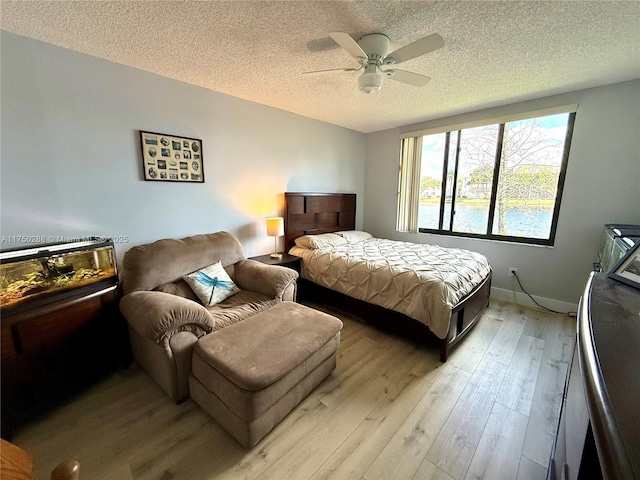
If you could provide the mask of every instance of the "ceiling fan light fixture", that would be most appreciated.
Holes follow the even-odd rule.
[[[358,79],[358,86],[360,91],[367,94],[372,94],[380,90],[383,82],[383,76],[376,72],[367,71],[361,75]]]
[[[349,33],[339,32],[334,32],[329,35],[340,47],[358,61],[360,68],[344,68],[305,72],[305,75],[339,72],[357,72],[364,68],[364,72],[359,76],[357,81],[359,90],[366,94],[372,94],[380,91],[385,76],[391,78],[393,81],[422,88],[431,79],[427,76],[402,70],[391,69],[381,70],[382,66],[396,65],[431,52],[443,47],[445,41],[437,34],[432,34],[389,53],[390,38],[380,33],[373,33],[362,36],[357,42]]]

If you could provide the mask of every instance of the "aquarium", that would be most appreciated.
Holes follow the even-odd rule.
[[[603,245],[600,254],[600,258],[601,270],[608,273],[622,258],[633,245],[640,240],[640,225],[618,224],[606,224],[605,227]]]
[[[27,308],[66,296],[95,289],[97,291],[117,284],[117,268],[113,241],[95,238],[90,238],[85,241],[51,244],[25,248],[14,249],[0,252],[0,309],[3,314]]]

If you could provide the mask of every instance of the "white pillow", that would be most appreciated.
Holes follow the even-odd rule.
[[[324,233],[326,234],[310,235],[306,235],[295,239],[295,244],[298,246],[303,248],[314,249],[337,246],[347,243],[346,239],[334,233]]]
[[[240,290],[231,279],[222,266],[221,261],[184,276],[183,278],[188,284],[205,306],[212,306],[239,292]]]
[[[372,238],[372,236],[370,233],[363,231],[352,230],[350,231],[344,231],[336,232],[336,234],[346,239],[348,243],[356,242]]]

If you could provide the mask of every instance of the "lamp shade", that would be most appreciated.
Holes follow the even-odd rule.
[[[284,235],[284,219],[281,217],[272,217],[266,219],[267,225],[267,235],[275,237],[282,236]]]

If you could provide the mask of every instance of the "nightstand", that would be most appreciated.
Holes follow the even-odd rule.
[[[281,258],[274,258],[270,257],[270,254],[263,255],[249,258],[252,260],[255,260],[265,264],[282,266],[290,268],[300,273],[300,266],[301,258],[296,256],[291,255],[287,253],[283,253]]]

